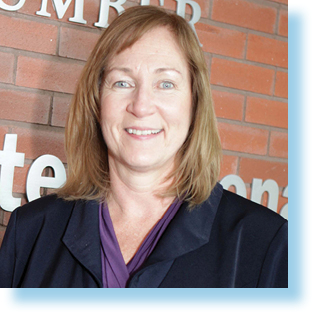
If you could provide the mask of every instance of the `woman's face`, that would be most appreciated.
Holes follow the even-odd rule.
[[[109,161],[129,168],[133,170],[143,172],[153,170],[164,172],[172,170],[175,156],[185,140],[191,123],[192,105],[191,85],[188,65],[172,34],[167,28],[159,27],[147,33],[132,46],[114,57],[110,63],[101,89],[101,125],[103,136],[108,147]]]

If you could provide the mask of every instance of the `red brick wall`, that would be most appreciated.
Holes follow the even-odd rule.
[[[207,60],[224,153],[221,178],[228,174],[238,174],[246,184],[249,198],[252,178],[274,179],[280,187],[280,195],[287,184],[288,164],[287,158],[288,152],[288,68],[288,0],[195,0],[201,6],[202,18],[195,26]],[[18,134],[17,152],[25,153],[25,167],[15,168],[13,189],[15,197],[22,197],[25,204],[25,183],[28,170],[33,160],[42,154],[53,154],[66,163],[63,147],[63,133],[67,109],[81,70],[93,46],[102,30],[92,26],[98,19],[100,0],[84,0],[84,18],[88,23],[84,25],[67,21],[74,14],[74,0],[62,19],[58,19],[50,0],[48,2],[48,11],[52,17],[44,17],[34,14],[41,8],[41,0],[26,0],[24,5],[20,10],[13,12],[0,9],[0,151],[3,146],[4,135],[8,133]],[[0,209],[0,243],[11,213]],[[165,7],[171,10],[176,10],[176,0],[165,0]],[[141,0],[132,0],[125,3],[124,8],[139,4]],[[287,202],[287,198],[279,197],[279,209]],[[110,9],[110,22],[117,14],[114,9]],[[15,0],[4,0],[8,4],[17,4]],[[190,6],[186,7],[187,18],[191,13]],[[158,0],[151,0],[151,4],[158,5]]]

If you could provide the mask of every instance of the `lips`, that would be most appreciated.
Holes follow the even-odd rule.
[[[143,129],[143,130],[131,128],[126,128],[125,130],[130,134],[132,134],[140,136],[146,135],[157,134],[161,132],[163,130],[161,129]]]

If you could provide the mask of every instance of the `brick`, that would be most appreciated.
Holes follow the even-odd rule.
[[[276,21],[277,11],[275,8],[255,3],[242,0],[213,0],[212,19],[218,21],[239,26],[260,31],[268,33],[274,33],[275,25]]]
[[[13,79],[14,63],[14,55],[10,53],[6,53],[0,52],[0,82],[9,83],[13,83]]]
[[[271,1],[279,3],[288,5],[288,0],[268,0]]]
[[[65,127],[65,125],[71,100],[71,96],[69,95],[65,95],[67,96],[55,96],[53,102],[52,122],[53,127],[54,126]]]
[[[81,73],[83,66],[75,63],[70,63],[59,61],[33,58],[24,56],[19,56],[18,59],[16,85],[34,88],[69,93],[74,93],[76,85]]]
[[[258,36],[253,34],[249,34],[248,37],[247,54],[246,59],[253,61],[272,65],[285,68],[288,68],[288,43],[283,41],[267,38],[262,36]]]
[[[219,132],[223,149],[240,152],[263,155],[267,154],[268,132],[269,131],[240,125],[235,125],[222,122],[218,124],[219,128]]]
[[[2,244],[2,243],[6,229],[5,227],[0,225],[0,249]]]
[[[229,87],[237,89],[250,91],[252,92],[271,95],[272,93],[272,88],[274,79],[275,71],[270,69],[253,65],[245,64],[238,62],[222,59],[216,58],[212,58],[211,73],[210,82],[212,84]]]
[[[210,1],[208,0],[194,0],[194,2],[198,3],[200,7],[201,11],[201,17],[203,17],[207,18],[209,14],[210,5]],[[164,3],[163,8],[167,9],[168,10],[176,11],[177,3],[176,1],[172,0],[164,0]],[[186,5],[185,9],[185,13],[190,15],[192,14],[192,10],[190,5]],[[160,6],[159,4],[159,0],[150,0],[150,5],[156,6]],[[134,2],[140,4],[140,0],[130,0],[130,2]],[[122,7],[127,8],[125,3]]]
[[[61,27],[60,32],[61,30],[59,50],[59,55],[64,57],[78,59],[83,60],[87,60],[87,59],[95,45],[100,35],[95,33],[69,28]]]
[[[25,159],[35,159],[40,156],[45,154],[49,154],[57,156],[63,162],[67,161],[66,160],[64,149],[64,135],[63,131],[50,130],[46,129],[39,129],[31,128],[31,129],[16,127],[12,127],[12,133],[18,134],[17,145],[17,152],[21,152],[25,153]]]
[[[276,101],[253,97],[247,97],[247,103],[246,110],[245,121],[255,123],[283,128],[288,128],[288,104],[283,102]]]
[[[44,124],[48,124],[48,119],[50,103],[50,96],[48,95],[29,92],[10,90],[0,89],[0,115],[1,119],[5,119],[19,121]]]
[[[56,46],[57,42],[58,30],[57,26],[37,22],[18,18],[9,17],[1,15],[0,22],[0,40],[1,46],[10,47],[25,50],[38,52],[48,54],[56,54]]]
[[[277,71],[276,77],[275,92],[275,96],[283,97],[284,98],[288,98],[288,74],[287,72]]]
[[[223,155],[223,157],[221,165],[220,174],[219,178],[221,179],[226,176],[230,174],[236,174],[237,172],[238,158],[237,156],[227,155]]]
[[[279,35],[288,37],[288,11],[286,10],[280,10],[280,16],[279,20],[278,33]]]
[[[11,215],[11,212],[7,211],[4,211],[3,216],[3,225],[6,226],[8,225]]]
[[[271,131],[270,142],[269,155],[271,156],[283,158],[288,158],[288,134],[283,132]]]
[[[6,135],[9,131],[9,128],[6,126],[1,126],[0,124],[0,150],[4,149],[3,148],[5,133]]]
[[[29,202],[24,194],[23,196],[22,194],[21,206],[22,206],[28,203]]]
[[[209,52],[213,53],[232,57],[237,58],[243,58],[245,50],[246,38],[246,34],[238,31],[223,28],[211,25],[200,23],[196,23],[195,28],[200,42],[204,46],[202,47],[203,51]]]
[[[27,176],[30,166],[30,165],[25,164],[24,167],[15,167],[14,172],[13,191],[15,193],[21,193],[25,194],[26,192],[26,182]]]
[[[245,97],[243,95],[215,90],[212,90],[212,94],[214,105],[216,116],[222,118],[236,120],[242,120],[243,114],[244,99]]]
[[[288,165],[287,163],[268,161],[259,159],[241,158],[240,161],[239,172],[239,176],[243,179],[245,183],[251,183],[253,178],[259,178],[264,181],[267,179],[273,179],[278,183],[279,187],[283,187],[287,186],[288,182]]]

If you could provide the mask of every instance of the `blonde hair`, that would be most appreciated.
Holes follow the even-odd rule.
[[[107,196],[110,191],[110,184],[107,148],[102,135],[100,124],[100,88],[110,60],[116,55],[136,42],[147,32],[157,27],[168,27],[186,57],[190,72],[193,101],[193,118],[187,138],[176,156],[176,165],[173,172],[169,175],[168,179],[172,179],[171,184],[163,195],[168,196],[173,195],[189,201],[190,206],[199,204],[208,198],[217,181],[220,167],[221,148],[212,101],[208,73],[203,53],[196,37],[188,23],[182,18],[175,14],[153,6],[137,6],[128,9],[113,21],[101,36],[93,50],[84,68],[71,104],[65,132],[65,142],[68,164],[68,178],[65,184],[58,192],[59,196],[69,200],[78,199],[101,199]]]

